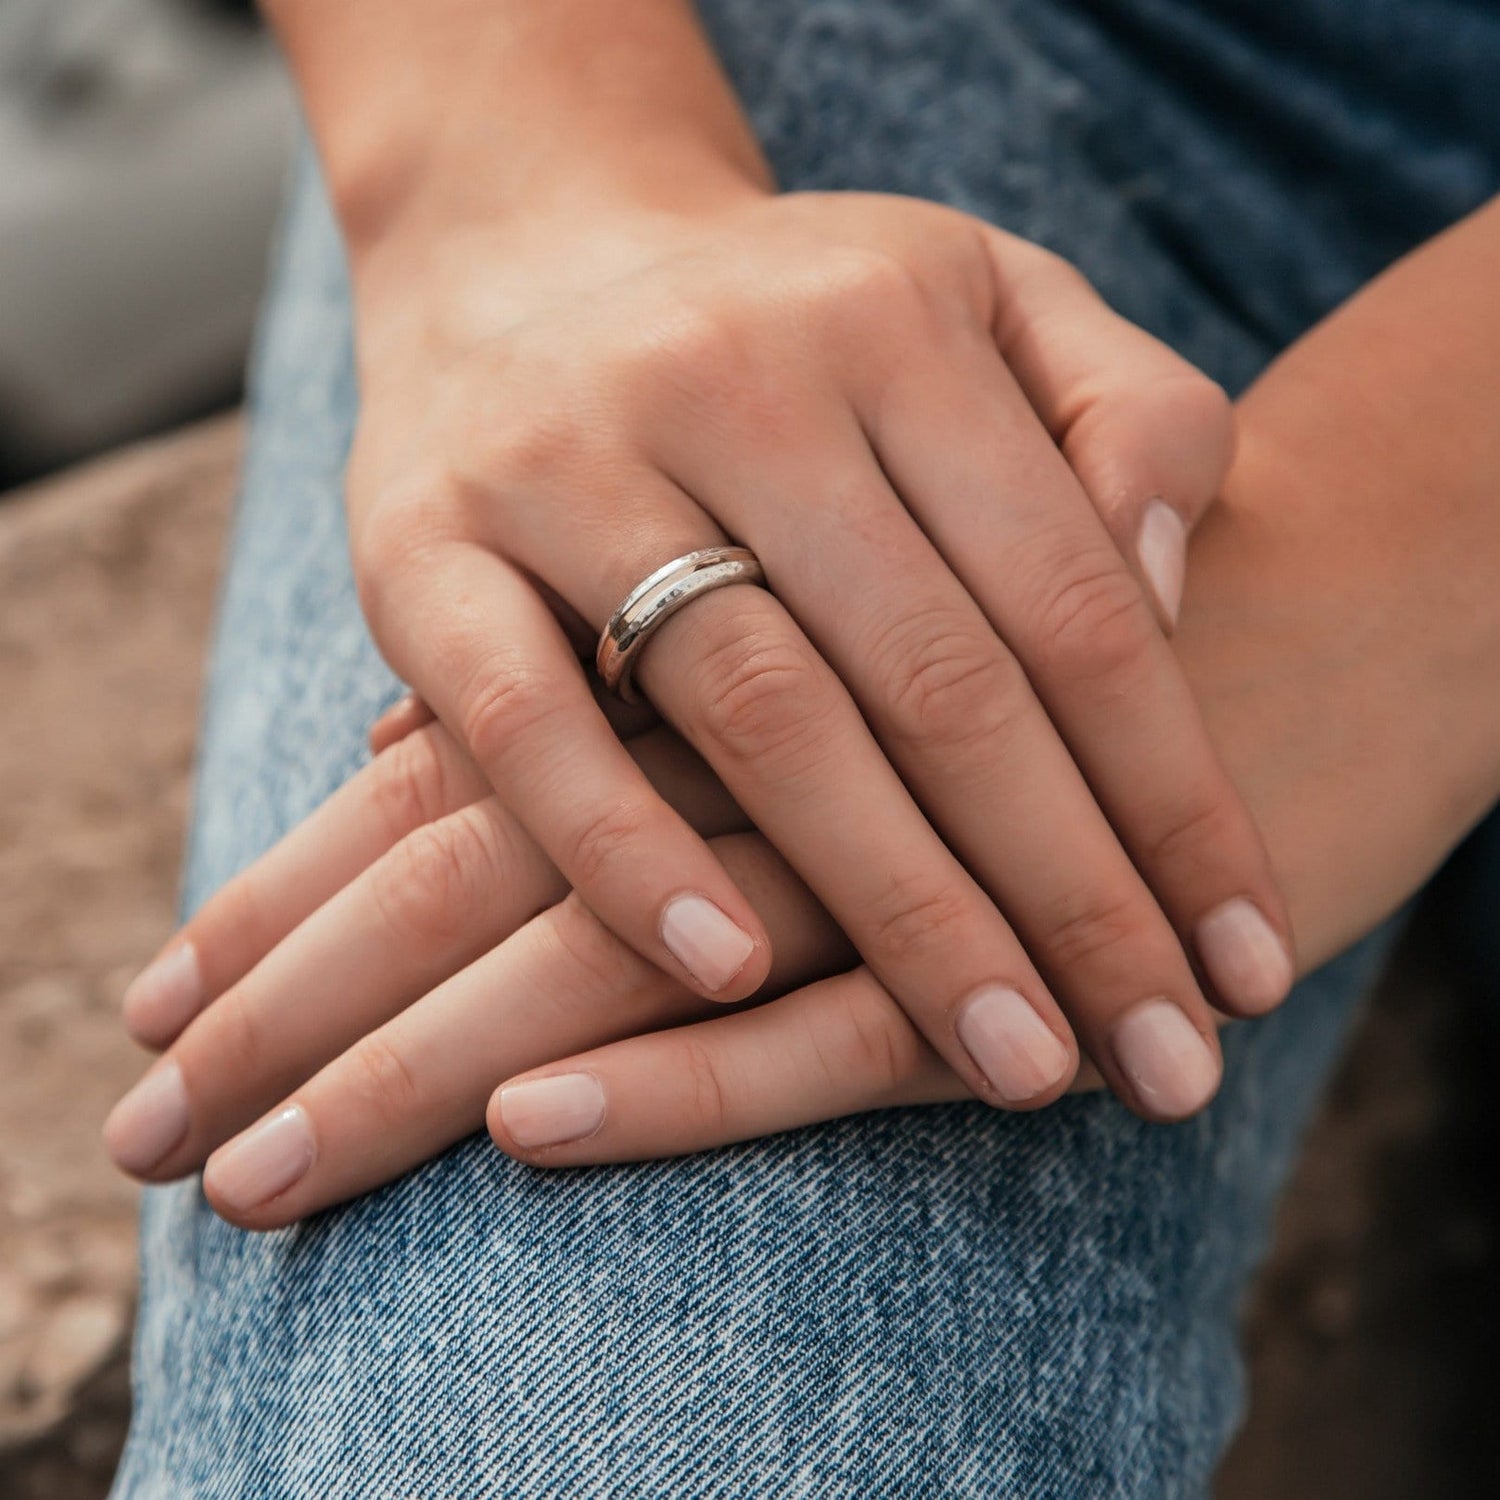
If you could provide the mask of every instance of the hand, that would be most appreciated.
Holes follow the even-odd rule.
[[[636,951],[703,997],[735,1001],[759,990],[771,962],[765,926],[705,845],[631,763],[575,656],[631,586],[667,558],[732,537],[759,553],[772,589],[731,588],[696,601],[651,641],[639,671],[645,689],[825,906],[934,1047],[980,1096],[999,1106],[1041,1103],[1067,1087],[1078,1042],[1137,1109],[1159,1119],[1191,1113],[1216,1087],[1219,1063],[1201,978],[1224,1010],[1248,1015],[1279,1003],[1291,978],[1288,929],[1255,829],[1208,744],[1199,715],[1140,585],[1154,574],[1168,615],[1180,584],[1180,534],[1212,496],[1229,452],[1228,412],[1217,388],[1114,314],[1057,258],[932,203],[855,195],[717,194],[710,205],[571,228],[563,257],[557,226],[527,220],[391,237],[356,262],[364,407],[348,485],[356,571],[373,631],[389,661],[433,707],[572,890]],[[1010,1069],[1023,1031],[1048,1071]]]
[[[488,1102],[490,1131],[509,1152],[545,1166],[674,1154],[849,1112],[966,1094],[867,970],[830,975],[854,956],[833,924],[762,838],[738,833],[743,817],[693,755],[664,730],[631,741],[637,763],[763,904],[778,956],[767,992],[806,986],[761,1006],[702,1021],[711,1008],[634,955],[571,897],[551,905],[563,883],[488,794],[484,778],[438,725],[415,731],[409,706],[406,734],[277,848],[213,899],[168,949],[167,962],[192,975],[177,991],[185,1030],[109,1136],[122,1164],[160,1181],[192,1170],[237,1130],[275,1111],[211,1159],[204,1185],[219,1212],[245,1227],[272,1228],[379,1184],[477,1127],[495,1081],[517,1073]],[[1346,455],[1317,423],[1283,454],[1249,438],[1229,492],[1194,547],[1195,580],[1178,646],[1215,734],[1263,825],[1312,965],[1336,952],[1403,898],[1492,800],[1499,780],[1490,665],[1500,629],[1454,568],[1463,540],[1410,531],[1408,477],[1366,469],[1341,504],[1333,478],[1361,460],[1357,433]],[[1291,373],[1259,399],[1273,431],[1304,422],[1312,392]],[[336,989],[349,1006],[309,1007],[304,996]],[[1358,523],[1371,545],[1355,553],[1336,545]],[[1414,607],[1399,617],[1384,606],[1399,584]],[[192,1020],[199,991],[219,997]],[[162,1009],[144,1018],[171,1032]]]

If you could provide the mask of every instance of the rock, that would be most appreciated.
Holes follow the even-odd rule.
[[[125,984],[170,932],[202,661],[241,440],[233,418],[210,421],[169,439],[144,444],[0,500],[0,698],[7,706],[0,739],[0,1086],[0,1496],[103,1496],[121,1442],[128,1408],[124,1347],[135,1289],[134,1188],[106,1161],[97,1137],[104,1114],[146,1064],[119,1024],[118,1001]]]
[[[43,1399],[66,1397],[87,1379],[102,1369],[123,1342],[128,1322],[127,1308],[119,1297],[104,1294],[74,1296],[59,1305],[43,1327],[22,1374],[23,1387]]]

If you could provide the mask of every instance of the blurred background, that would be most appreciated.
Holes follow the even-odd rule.
[[[67,462],[229,403],[238,388],[294,119],[292,98],[276,56],[249,5],[230,0],[0,0],[0,484],[10,486]]]
[[[289,86],[250,5],[229,0],[0,0],[0,703],[0,1281],[0,1498],[90,1500],[106,1493],[128,1422],[128,1342],[135,1294],[134,1189],[110,1170],[96,1141],[103,1114],[145,1064],[116,1022],[123,987],[171,929],[203,657],[242,434],[235,408],[297,116]],[[1428,897],[1344,1064],[1282,1210],[1275,1247],[1245,1314],[1253,1413],[1220,1478],[1219,1500],[1500,1494],[1492,1347],[1497,1318],[1493,994],[1480,976],[1500,972],[1500,922],[1462,873],[1484,851],[1469,847]]]

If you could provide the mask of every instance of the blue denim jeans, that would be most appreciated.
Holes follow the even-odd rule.
[[[380,1192],[285,1231],[251,1236],[217,1220],[193,1180],[145,1194],[134,1423],[115,1494],[134,1497],[661,1495],[1167,1496],[1203,1494],[1242,1407],[1234,1316],[1293,1152],[1384,939],[1380,935],[1305,980],[1280,1014],[1226,1036],[1226,1080],[1216,1104],[1191,1124],[1152,1127],[1101,1095],[1018,1117],[971,1105],[887,1111],[683,1160],[547,1175],[515,1163],[476,1137]],[[1397,254],[1496,190],[1500,123],[1482,58],[1499,55],[1500,13],[1473,5],[1241,0],[715,0],[705,17],[785,186],[881,188],[943,199],[1050,245],[1080,265],[1117,307],[1237,390],[1283,345]],[[209,692],[185,900],[190,908],[308,812],[362,761],[365,727],[397,690],[362,626],[347,562],[339,486],[357,407],[344,260],[315,169],[296,181],[256,364],[252,434]]]

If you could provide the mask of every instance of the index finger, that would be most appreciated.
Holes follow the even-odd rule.
[[[377,638],[396,670],[417,690],[480,765],[495,792],[602,920],[641,954],[708,998],[735,999],[752,993],[763,981],[769,962],[768,938],[761,920],[704,842],[651,784],[606,718],[557,619],[523,575],[496,553],[469,541],[451,541],[401,557],[387,553],[378,589],[367,591],[366,603]]]

